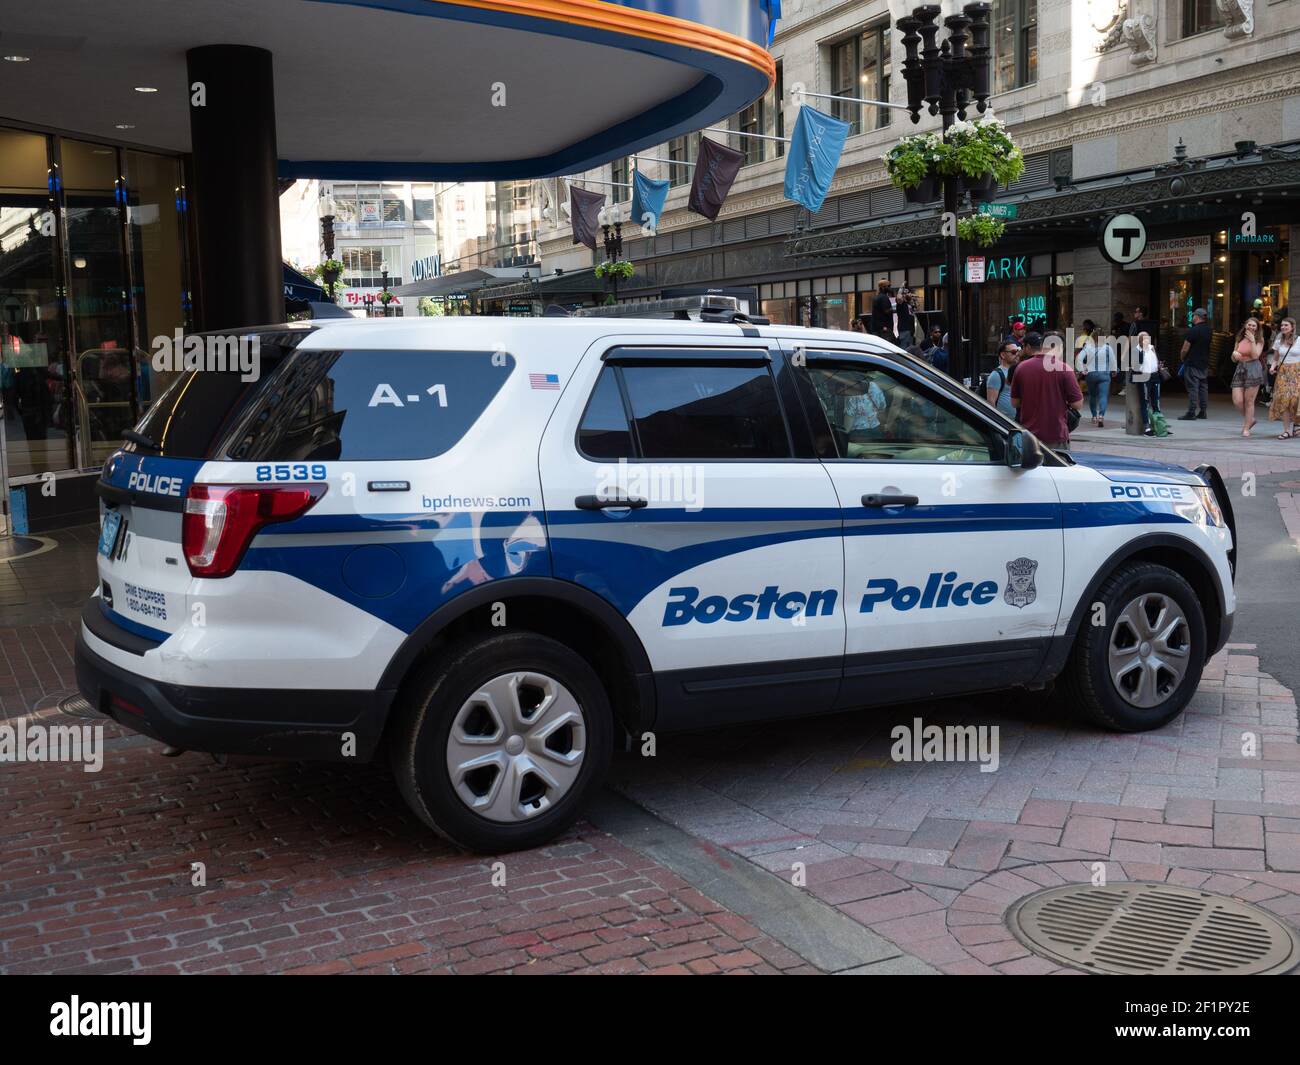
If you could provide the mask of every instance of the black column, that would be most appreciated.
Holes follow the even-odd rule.
[[[188,50],[187,61],[194,182],[192,193],[198,241],[196,325],[205,330],[230,329],[284,320],[283,282],[278,204],[277,155],[272,55],[264,49],[234,45],[211,45]]]

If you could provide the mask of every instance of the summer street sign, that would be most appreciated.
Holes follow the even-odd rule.
[[[981,203],[978,213],[1001,219],[1013,219],[1017,217],[1018,209],[1015,204]]]

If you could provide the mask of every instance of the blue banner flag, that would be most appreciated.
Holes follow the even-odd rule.
[[[768,48],[770,48],[775,34],[777,21],[782,17],[781,6],[781,0],[763,0],[761,5],[768,15],[769,21]]]
[[[849,130],[849,123],[827,115],[805,104],[800,110],[788,157],[784,190],[786,198],[801,204],[814,213],[822,207],[840,159]]]
[[[644,228],[657,230],[660,218],[669,190],[669,181],[665,179],[652,179],[641,174],[638,169],[633,175],[633,190],[631,210],[631,220]]]

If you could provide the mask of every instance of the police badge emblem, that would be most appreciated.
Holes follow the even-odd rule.
[[[1003,598],[1010,605],[1022,609],[1036,600],[1036,588],[1034,580],[1038,562],[1024,556],[1006,563],[1008,581]]]

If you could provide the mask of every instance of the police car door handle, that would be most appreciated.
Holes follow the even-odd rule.
[[[628,497],[614,497],[610,498],[593,495],[583,495],[575,498],[575,507],[586,510],[596,510],[610,508],[619,508],[636,509],[643,508],[648,505],[648,501],[644,499]]]
[[[868,508],[879,508],[897,506],[914,506],[919,503],[919,499],[916,495],[896,494],[866,494],[861,497],[862,506]]]

